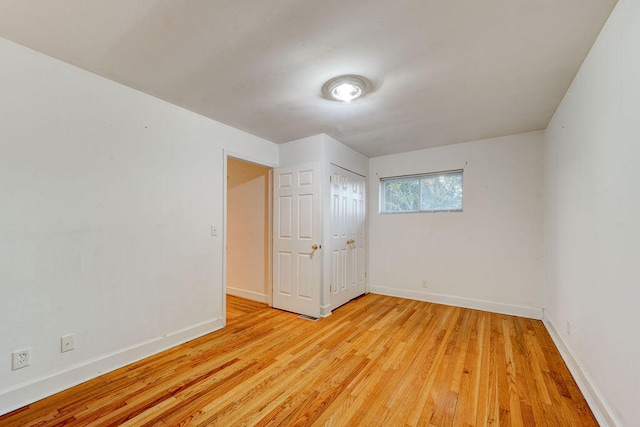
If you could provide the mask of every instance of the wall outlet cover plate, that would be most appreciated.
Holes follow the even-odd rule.
[[[65,352],[73,350],[75,347],[75,334],[69,334],[71,335],[62,336],[61,339],[61,352]]]
[[[12,370],[17,370],[29,366],[31,363],[31,351],[30,347],[25,349],[19,350],[12,353]]]

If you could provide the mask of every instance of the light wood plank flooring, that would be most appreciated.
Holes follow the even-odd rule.
[[[65,425],[92,426],[175,426],[180,425],[247,426],[477,426],[490,425],[565,426],[598,425],[541,322],[533,320],[371,294],[353,301],[335,311],[330,317],[314,322],[256,303],[228,296],[228,326],[221,330],[115,371],[1,417],[0,426]]]

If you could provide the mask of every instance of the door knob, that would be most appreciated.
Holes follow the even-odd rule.
[[[319,250],[318,249],[322,246],[316,245],[318,244],[313,244],[311,247],[313,251]]]
[[[346,243],[349,245],[356,243],[354,242],[356,241],[352,239],[348,239]]]

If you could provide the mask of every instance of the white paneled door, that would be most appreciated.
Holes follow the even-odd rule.
[[[332,310],[365,293],[366,278],[365,273],[365,252],[366,244],[365,221],[366,217],[365,204],[365,178],[337,166],[331,165],[331,245],[330,249],[331,265],[330,297]]]
[[[320,164],[306,164],[292,167],[274,169],[274,203],[273,228],[274,236],[273,243],[274,249],[273,264],[273,288],[272,303],[275,308],[320,318],[321,243],[320,219],[321,213],[320,198]]]

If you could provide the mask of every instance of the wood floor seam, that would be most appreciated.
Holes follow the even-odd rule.
[[[227,327],[104,375],[0,417],[0,427],[51,426],[347,426],[598,426],[595,418],[541,321],[380,295],[368,294],[337,309],[329,317],[310,322],[290,313],[273,309],[264,304],[227,295]]]

